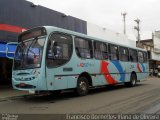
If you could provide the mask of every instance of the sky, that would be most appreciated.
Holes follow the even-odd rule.
[[[136,40],[137,32],[134,28],[134,26],[138,26],[134,20],[138,18],[139,20],[140,18],[140,29],[141,39],[150,39],[152,35],[152,32],[160,30],[160,0],[27,0],[33,2],[34,4],[43,6],[63,13],[86,21],[101,26],[119,33],[123,33],[123,16],[120,14],[125,12],[127,13],[126,18],[126,35],[131,39]]]

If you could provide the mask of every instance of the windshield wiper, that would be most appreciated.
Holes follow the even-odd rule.
[[[27,56],[28,56],[28,53],[29,51],[34,54],[34,57],[36,54],[34,51],[31,50],[30,47],[37,43],[36,43],[38,39],[37,37],[35,37],[29,46],[27,50]],[[33,44],[33,43],[35,43]]]

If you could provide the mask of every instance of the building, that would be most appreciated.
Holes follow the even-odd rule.
[[[18,35],[25,30],[35,27],[40,26],[54,26],[62,28],[81,33],[107,40],[112,41],[116,43],[125,43],[125,45],[130,46],[136,46],[136,45],[135,41],[129,40],[128,39],[125,35],[118,33],[112,31],[94,24],[89,23],[86,21],[70,16],[68,16],[63,13],[49,9],[39,5],[34,5],[33,3],[23,0],[0,0],[0,71],[1,69],[0,76],[0,84],[5,83],[11,83],[11,79],[12,61],[6,57],[6,55],[11,56],[13,56],[17,45],[13,45],[11,50],[7,53],[6,49],[9,42],[17,42]]]
[[[148,52],[149,64],[150,70],[154,70],[153,71],[157,69],[158,67],[159,65],[160,67],[160,31],[154,31],[156,32],[152,34],[152,39],[141,40],[140,43],[140,47],[146,49]],[[137,43],[138,45],[138,42]]]
[[[86,23],[87,22],[71,16],[66,16],[65,14],[46,8],[42,6],[37,6],[30,2],[23,0],[0,0],[0,71],[1,69],[0,76],[0,84],[12,83],[11,82],[11,81],[12,60],[6,58],[6,46],[8,42],[17,42],[18,34],[27,29],[33,28],[33,27],[46,25],[47,26],[54,26],[74,31],[79,32],[85,34],[87,33]],[[15,47],[14,45],[9,54],[13,56],[16,46]]]
[[[87,35],[102,39],[109,41],[115,42],[116,43],[120,44],[124,43],[122,44],[128,46],[132,47],[136,47],[136,41],[128,39],[128,36],[125,35],[114,31],[108,29],[94,24],[90,23],[87,22]]]

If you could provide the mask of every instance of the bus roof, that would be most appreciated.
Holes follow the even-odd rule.
[[[98,38],[86,35],[87,34],[84,34],[72,31],[60,28],[52,26],[40,26],[46,28],[48,34],[49,32],[49,34],[54,31],[61,32],[73,35],[80,37],[81,37],[93,40],[104,42],[108,43],[122,46],[130,48],[139,50],[146,51],[146,50],[141,48],[135,47],[131,47],[126,45],[120,44],[118,42],[118,44],[114,42],[111,42],[111,41]]]

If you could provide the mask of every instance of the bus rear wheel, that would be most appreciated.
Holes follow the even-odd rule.
[[[136,86],[137,79],[136,74],[132,73],[130,77],[130,81],[126,83],[127,86],[132,87]]]
[[[87,94],[89,90],[88,80],[84,77],[80,77],[77,82],[77,85],[76,92],[78,96],[83,96],[87,95]]]

